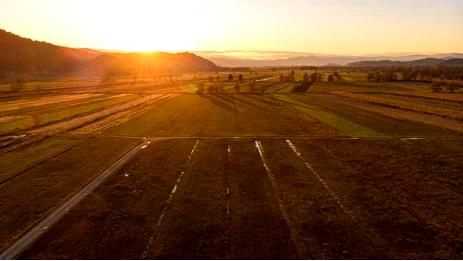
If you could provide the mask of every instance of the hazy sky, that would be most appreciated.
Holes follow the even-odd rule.
[[[120,50],[164,50],[168,51],[191,50],[271,50],[328,53],[357,53],[416,52],[463,52],[463,0],[260,0],[81,0],[0,0],[0,28],[30,38],[73,47],[84,47]]]

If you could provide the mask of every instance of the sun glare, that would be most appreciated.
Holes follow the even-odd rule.
[[[104,46],[108,49],[130,51],[153,51],[157,50],[172,51],[179,51],[195,49],[199,41],[205,37],[213,24],[208,21],[213,13],[206,10],[203,5],[201,10],[196,7],[193,1],[151,1],[145,0],[132,2],[112,1],[110,5],[104,1],[96,1],[90,8],[86,5],[76,6],[82,9],[75,14],[85,14],[86,19],[75,19],[81,21],[89,36],[97,41],[99,46]],[[196,29],[201,27],[201,31]]]

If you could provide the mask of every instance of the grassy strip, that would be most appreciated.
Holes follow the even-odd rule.
[[[375,97],[371,95],[366,95],[337,91],[331,91],[330,94],[339,96],[344,97],[351,98],[377,105],[406,110],[437,116],[457,120],[463,120],[463,112],[450,109],[442,108],[438,108],[434,106],[406,102],[380,98],[381,97]]]
[[[352,137],[383,137],[388,136],[384,134],[370,129],[342,118],[318,108],[307,104],[292,100],[292,99],[284,95],[271,95],[275,98],[288,103],[289,105],[298,110],[308,114],[312,117],[342,132],[343,133]]]
[[[22,118],[3,123],[0,124],[0,133],[9,133],[13,132],[17,130],[23,130],[51,123],[58,121],[67,119],[81,115],[91,113],[100,110],[105,109],[110,106],[114,106],[125,102],[129,102],[137,98],[137,96],[133,95],[118,97],[108,100],[98,101],[92,102],[88,104],[83,104],[76,106],[70,105],[68,109],[54,111],[54,110],[31,113]]]
[[[458,94],[440,93],[412,93],[396,92],[374,91],[364,91],[360,92],[356,91],[351,92],[357,94],[362,94],[375,95],[373,94],[385,95],[403,97],[416,98],[437,101],[441,101],[455,103],[463,103],[463,95],[459,96]]]
[[[24,149],[21,150],[3,153],[0,156],[0,184],[12,177],[37,165],[64,152],[85,139],[72,139],[65,137],[52,137],[36,144],[28,146]]]

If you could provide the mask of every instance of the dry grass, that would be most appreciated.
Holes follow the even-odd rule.
[[[433,115],[445,118],[457,120],[463,120],[463,111],[458,111],[450,109],[440,108],[435,107],[421,104],[411,103],[376,97],[369,95],[338,91],[331,91],[327,93],[335,95],[354,99],[366,102],[373,104],[378,105],[409,111],[417,112],[426,114]]]

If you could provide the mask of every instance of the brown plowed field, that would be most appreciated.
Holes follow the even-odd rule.
[[[12,94],[0,101],[9,106],[7,120],[20,119],[22,106],[28,113],[45,110],[49,105],[58,111],[69,101],[68,115],[45,124],[17,130],[2,130],[0,162],[0,250],[4,251],[24,237],[41,221],[105,173],[112,173],[54,224],[43,228],[44,233],[15,253],[15,257],[31,259],[424,259],[463,259],[463,143],[460,120],[428,114],[435,108],[460,111],[458,104],[447,99],[413,98],[421,93],[418,88],[404,84],[370,86],[366,83],[354,85],[316,84],[313,88],[319,93],[289,94],[235,93],[193,94],[197,81],[207,82],[208,75],[202,75],[202,79],[156,88],[160,83],[147,82],[134,84],[122,80],[98,89],[119,92],[120,96],[99,95],[93,86],[83,84],[75,90],[90,95],[65,94],[71,91],[65,82],[53,86],[55,102],[36,96],[28,96],[29,90],[20,94],[16,105]],[[395,102],[428,106],[425,111],[386,106],[388,97]],[[363,99],[335,96],[327,91],[360,91]],[[99,100],[97,109],[87,108],[79,113],[73,109]],[[383,104],[368,103],[368,94],[380,97]],[[107,96],[116,98],[116,103],[101,107]],[[400,92],[401,96],[387,95],[388,91]],[[266,82],[270,90],[278,88]],[[187,90],[182,94],[172,90]]]

